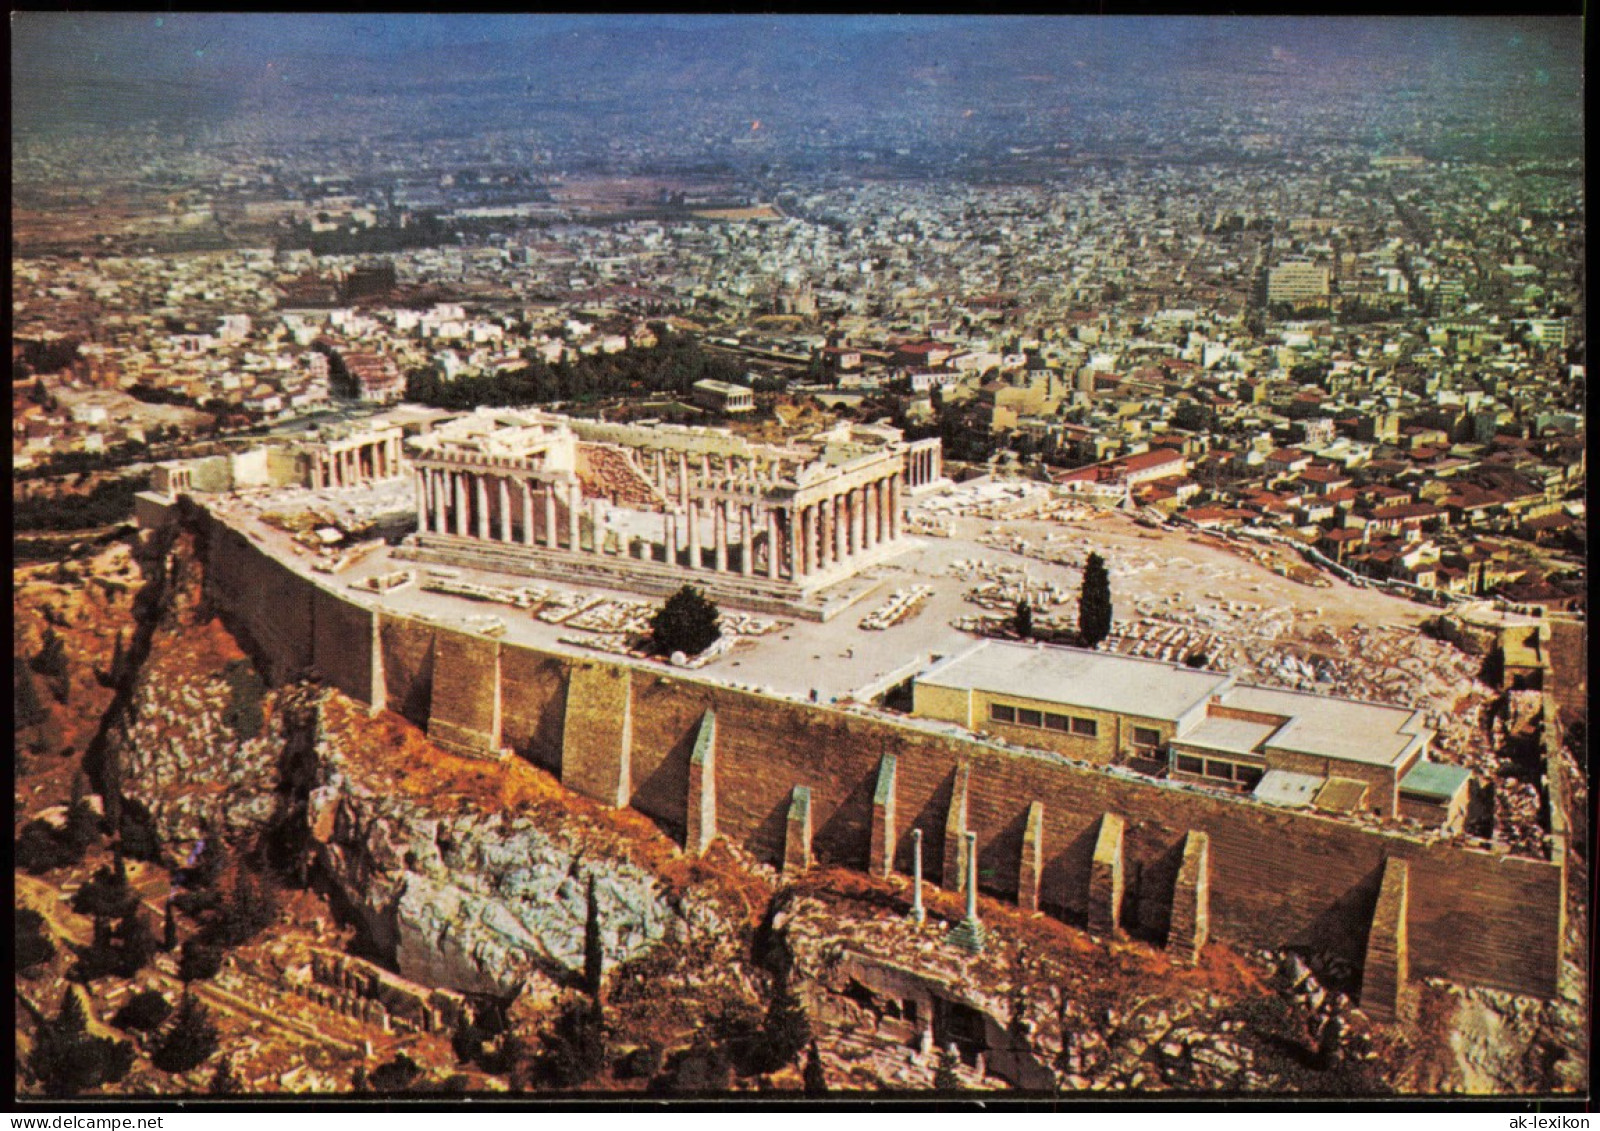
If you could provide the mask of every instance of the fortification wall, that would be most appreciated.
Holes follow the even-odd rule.
[[[208,597],[260,662],[269,680],[278,684],[312,668],[313,655],[313,584],[270,557],[240,533],[207,517],[203,520],[208,549],[205,583]]]
[[[365,607],[350,602],[327,590],[317,587],[312,590],[313,669],[327,682],[350,696],[363,702],[369,702],[372,694],[373,652],[373,613]]]
[[[380,615],[380,638],[388,708],[420,728],[427,729],[432,711],[435,631],[431,625],[408,618]]]
[[[502,692],[502,741],[504,746],[557,776],[561,774],[563,727],[566,710],[566,690],[570,674],[570,664],[563,658],[518,646],[503,644],[501,650]]]
[[[1030,806],[1039,803],[1040,909],[1071,922],[1087,922],[1091,856],[1107,813],[1124,820],[1122,924],[1160,944],[1167,930],[1185,841],[1192,830],[1208,837],[1210,937],[1244,947],[1309,946],[1363,962],[1386,859],[1405,860],[1409,876],[1408,934],[1411,972],[1542,996],[1554,996],[1558,971],[1563,865],[1422,842],[1400,834],[1094,770],[1053,756],[1011,750],[815,705],[772,699],[650,669],[596,659],[577,661],[384,614],[378,627],[388,705],[452,748],[493,754],[503,745],[547,768],[582,793],[631,804],[676,833],[686,829],[690,762],[697,727],[708,708],[716,712],[716,829],[765,861],[781,865],[794,787],[809,789],[813,855],[819,862],[868,869],[873,801],[882,757],[896,758],[893,868],[910,873],[910,829],[923,830],[925,872],[938,877],[948,828],[958,766],[969,766],[965,827],[978,835],[980,889],[1007,900],[1018,895]],[[296,574],[226,527],[211,523],[207,587],[257,643],[276,681],[311,667],[363,703],[372,689],[359,670],[371,662],[369,613],[334,611],[344,601]]]
[[[500,647],[496,641],[461,632],[439,630],[435,632],[433,675],[428,737],[458,753],[497,757],[501,746]]]

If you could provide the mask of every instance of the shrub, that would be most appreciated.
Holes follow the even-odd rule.
[[[32,874],[38,875],[76,863],[82,859],[81,851],[76,853],[66,841],[51,825],[41,820],[34,820],[25,825],[18,837],[15,847],[15,861],[17,866]]]
[[[46,935],[44,917],[31,908],[19,908],[16,913],[14,921],[14,961],[17,971],[26,970],[44,963],[54,956],[56,948]]]
[[[551,1029],[542,1035],[543,1050],[537,1062],[537,1070],[544,1079],[556,1088],[570,1088],[589,1081],[604,1071],[608,1061],[607,1036],[601,1008],[591,1000],[572,1000],[565,1005]]]
[[[719,609],[693,586],[686,585],[668,599],[652,620],[652,635],[656,648],[666,655],[681,651],[687,655],[696,655],[715,643],[721,636]]]
[[[188,982],[211,979],[220,971],[223,957],[222,949],[197,939],[190,939],[184,943],[180,953],[179,974],[183,981]]]
[[[121,917],[137,906],[138,896],[127,883],[125,877],[111,866],[102,866],[95,873],[92,878],[75,893],[71,906],[78,913],[92,916]]]
[[[392,1060],[382,1065],[372,1072],[368,1080],[368,1087],[375,1092],[397,1092],[407,1090],[422,1074],[422,1067],[402,1051]]]
[[[86,1015],[76,989],[68,987],[60,1011],[54,1020],[41,1023],[27,1065],[28,1070],[49,1096],[75,1095],[121,1079],[133,1064],[132,1044],[88,1036]]]
[[[249,660],[236,660],[225,666],[221,673],[229,688],[229,701],[223,712],[223,721],[243,741],[258,737],[264,725],[263,701],[267,688]]]
[[[154,1031],[171,1016],[173,1007],[158,990],[150,989],[137,994],[127,1001],[112,1019],[112,1023],[120,1029],[144,1032]]]
[[[648,1045],[633,1050],[620,1059],[615,1069],[615,1075],[620,1079],[650,1079],[661,1071],[664,1059],[662,1049],[655,1045]]]
[[[152,1055],[152,1062],[163,1071],[176,1074],[186,1072],[198,1066],[214,1053],[217,1047],[217,1033],[211,1020],[209,1010],[205,1005],[186,993],[165,1034]]]

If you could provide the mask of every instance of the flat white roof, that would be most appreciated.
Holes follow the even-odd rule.
[[[1259,748],[1279,727],[1274,725],[1224,717],[1207,717],[1186,732],[1175,737],[1173,744],[1226,753],[1247,754],[1258,752]]]
[[[1229,676],[1140,659],[1070,648],[983,641],[973,648],[939,662],[917,678],[917,682],[931,686],[1015,696],[1057,704],[1155,720],[1172,722],[1232,683]]]
[[[1294,752],[1373,765],[1398,765],[1414,748],[1424,745],[1432,734],[1422,726],[1422,711],[1385,705],[1240,684],[1231,689],[1222,701],[1225,706],[1287,717],[1290,721],[1273,735],[1268,746]]]

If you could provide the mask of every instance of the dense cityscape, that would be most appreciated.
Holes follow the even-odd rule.
[[[1587,1075],[1585,194],[1577,20],[73,15],[25,13],[14,22],[12,265],[19,1094],[834,1093],[1579,1094]],[[1346,856],[1319,882],[1261,874],[1229,830],[1280,827],[1287,842]],[[1502,898],[1533,941],[1498,949]],[[1476,923],[1487,942],[1456,952],[1449,923]],[[1145,792],[1194,809],[1143,821]],[[1267,913],[1241,892],[1282,887]]]

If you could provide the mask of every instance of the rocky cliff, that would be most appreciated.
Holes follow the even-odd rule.
[[[544,827],[532,817],[461,806],[453,812],[385,791],[342,746],[341,736],[325,728],[318,743],[316,780],[306,807],[308,843],[317,874],[359,919],[369,944],[408,978],[465,991],[509,996],[536,974],[565,982],[583,970],[588,877],[594,875],[603,950],[607,967],[636,956],[678,928],[682,921],[651,873],[625,860],[587,851],[581,831]]]

